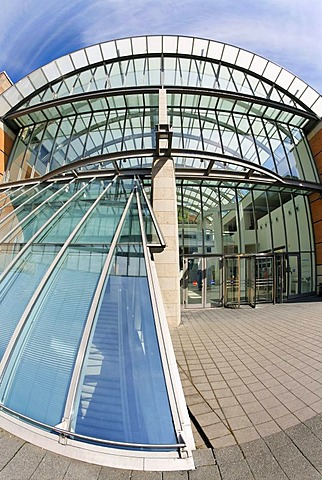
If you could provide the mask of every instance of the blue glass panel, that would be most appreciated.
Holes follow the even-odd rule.
[[[167,393],[156,332],[142,248],[141,245],[119,247],[113,261],[101,301],[94,331],[88,350],[83,375],[83,379],[76,406],[75,431],[80,434],[102,439],[135,443],[160,444],[177,443]]]
[[[37,242],[45,243],[64,243],[75,227],[82,219],[97,197],[106,187],[105,182],[97,182],[97,184],[90,183],[80,194],[76,196],[73,200],[48,226],[42,234],[37,237]],[[78,182],[72,185],[68,192],[70,197],[78,191],[83,185],[82,183]],[[63,203],[59,197],[56,201],[50,203],[50,208],[56,211],[61,207]],[[46,210],[46,216],[48,216],[48,212]]]
[[[9,242],[21,242],[19,243],[27,242],[40,227],[51,217],[55,210],[55,204],[47,201],[49,197],[62,188],[63,184],[54,184],[50,187],[42,190],[40,194],[33,198],[25,204],[18,208],[16,212],[3,221],[0,227],[0,238],[4,238],[10,231],[16,228],[20,224],[21,228],[14,230],[15,232],[10,238]],[[44,205],[37,211],[37,215],[34,215],[26,219],[29,214],[42,204]]]
[[[57,252],[57,247],[51,247],[34,247],[30,248],[10,271],[10,272],[0,284],[0,302],[1,306],[0,325],[0,360],[17,325],[19,320],[48,267],[52,262]]]
[[[15,411],[49,425],[59,424],[62,419],[66,398],[77,352],[92,299],[107,251],[92,250],[85,247],[74,248],[70,247],[57,267],[38,299],[29,317],[16,346],[4,382],[6,386],[4,397],[4,404]]]
[[[123,211],[129,191],[121,184],[117,182],[106,192],[92,212],[89,218],[77,236],[73,241],[73,243],[82,244],[86,243],[95,244],[106,244],[111,242]]]
[[[15,243],[16,244],[1,244],[0,247],[0,276],[12,260],[19,252],[23,246],[23,244],[19,244]]]

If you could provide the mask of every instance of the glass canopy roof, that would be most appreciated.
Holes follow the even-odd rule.
[[[177,36],[143,36],[112,41],[92,46],[72,53],[56,60],[33,72],[3,93],[0,99],[0,116],[4,115],[23,102],[28,106],[29,97],[37,97],[36,103],[63,96],[88,91],[125,86],[127,81],[130,86],[139,85],[191,85],[243,93],[273,99],[286,104],[295,104],[315,113],[319,118],[322,114],[322,97],[303,81],[286,70],[258,55],[230,45],[205,39]],[[46,84],[52,85],[46,90]]]

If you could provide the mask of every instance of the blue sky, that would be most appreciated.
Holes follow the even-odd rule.
[[[322,0],[163,0],[159,2],[154,0],[1,0],[0,52],[0,71],[5,70],[14,82],[40,66],[62,55],[95,43],[122,37],[146,34],[177,34],[203,37],[233,44],[257,53],[285,67],[322,93]]]

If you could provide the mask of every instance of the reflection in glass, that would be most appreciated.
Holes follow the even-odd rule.
[[[29,316],[10,361],[4,382],[6,386],[3,397],[4,404],[9,408],[31,418],[49,425],[55,425],[61,422],[75,359],[85,323],[106,253],[106,251],[94,251],[87,247],[69,247],[66,253],[37,300]]]
[[[142,245],[128,246],[117,248],[109,273],[101,300],[92,337],[88,349],[78,401],[76,408],[75,427],[76,433],[97,438],[125,442],[159,444],[176,443],[176,439],[167,394],[154,322]]]
[[[0,328],[1,332],[0,341],[0,357],[1,359],[10,339],[20,319],[32,296],[39,284],[43,276],[52,262],[59,248],[53,246],[49,247],[33,247],[28,250],[19,261],[12,268],[0,285],[0,301],[1,305]],[[17,292],[19,292],[19,301],[17,301]]]

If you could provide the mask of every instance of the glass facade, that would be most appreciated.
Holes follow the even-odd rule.
[[[0,114],[3,122],[17,135],[0,186],[0,360],[0,406],[3,412],[69,446],[76,442],[79,446],[123,455],[169,461],[164,470],[171,469],[172,458],[190,464],[193,441],[171,344],[156,263],[178,239],[169,236],[170,215],[156,210],[153,193],[159,158],[173,159],[173,198],[177,200],[179,250],[173,253],[180,267],[182,308],[276,302],[315,292],[315,250],[308,196],[322,189],[306,135],[322,116],[322,100],[319,94],[291,73],[263,58],[239,48],[203,39],[172,36],[151,36],[117,40],[96,45],[65,56],[31,73],[0,96]],[[163,178],[165,193],[170,187]]]

